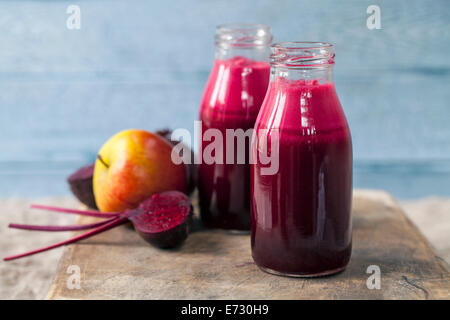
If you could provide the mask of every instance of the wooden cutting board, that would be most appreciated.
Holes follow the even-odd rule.
[[[394,199],[384,191],[355,191],[353,202],[353,239],[354,247],[351,260],[345,271],[333,276],[309,279],[279,277],[264,273],[254,264],[251,257],[249,235],[231,235],[223,231],[199,229],[191,234],[183,246],[175,250],[161,250],[151,247],[128,226],[122,226],[79,243],[67,247],[60,261],[54,281],[47,295],[47,299],[450,299],[450,276],[447,264],[435,254],[426,240],[406,217]],[[380,289],[368,289],[368,277],[374,277],[373,270],[367,273],[367,268],[374,265],[380,268]],[[79,270],[80,288],[74,288],[76,270]],[[79,218],[79,223],[92,223],[92,218]]]

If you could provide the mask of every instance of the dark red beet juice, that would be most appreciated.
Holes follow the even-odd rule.
[[[241,129],[245,131],[253,128],[254,124],[268,87],[270,75],[270,67],[268,63],[271,35],[268,27],[260,25],[227,25],[218,27],[216,37],[216,59],[204,92],[201,104],[200,115],[203,137],[207,135],[208,130],[215,129],[221,133],[221,147],[214,152],[222,155],[222,163],[208,163],[204,156],[204,152],[214,140],[208,141],[202,140],[200,152],[203,156],[202,162],[198,167],[198,177],[199,199],[202,222],[209,227],[236,230],[250,230],[250,178],[249,151],[250,135],[246,140],[244,150],[244,162],[238,163],[238,151],[237,140],[234,140],[234,159],[230,163],[226,161],[227,155],[226,141],[227,129]]]
[[[332,80],[332,69],[334,62],[333,46],[322,43],[284,43],[272,46],[272,78],[266,97],[255,125],[256,135],[252,144],[252,151],[256,159],[251,169],[252,205],[251,209],[252,225],[251,244],[254,261],[262,269],[271,273],[292,276],[317,276],[330,274],[343,270],[349,262],[351,251],[352,147],[350,132]],[[263,137],[270,143],[275,141],[278,146],[278,171],[273,174],[263,174],[261,170],[269,165],[262,164],[258,157],[261,151],[260,142]],[[269,147],[270,152],[276,152],[276,148]]]

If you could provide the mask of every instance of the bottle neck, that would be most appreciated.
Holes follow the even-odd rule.
[[[226,60],[238,56],[258,61],[262,61],[269,62],[270,46],[241,48],[237,47],[223,47],[219,45],[216,45],[215,55],[215,59],[220,60]]]
[[[224,60],[239,56],[258,61],[269,61],[270,47],[272,40],[272,35],[269,27],[261,24],[230,24],[226,25],[219,25],[216,29],[215,41],[216,49],[215,58],[217,59]]]
[[[283,78],[287,80],[302,80],[309,81],[316,80],[320,83],[329,83],[333,82],[333,65],[330,65],[319,68],[292,68],[280,66],[272,66],[271,71],[271,82],[278,78]]]
[[[326,83],[333,82],[334,50],[331,44],[320,42],[287,42],[275,44],[271,47],[271,79],[282,78],[289,80],[304,80],[309,81],[316,80],[320,83]]]

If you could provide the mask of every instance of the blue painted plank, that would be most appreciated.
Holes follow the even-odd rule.
[[[141,0],[131,2],[122,0],[114,1],[78,1],[82,15],[82,29],[70,31],[66,27],[66,8],[73,1],[0,1],[0,148],[0,163],[7,164],[24,161],[82,163],[90,160],[103,142],[112,134],[122,129],[136,127],[152,130],[163,126],[192,128],[192,122],[197,116],[199,100],[213,59],[213,37],[215,24],[230,22],[262,22],[272,26],[276,41],[297,40],[331,41],[336,47],[336,86],[352,130],[356,163],[388,164],[390,160],[419,162],[450,161],[450,60],[448,54],[450,47],[450,2],[443,0],[429,2],[419,1],[308,1],[288,0],[279,3],[267,0],[255,2],[233,0],[191,2],[176,0],[169,3]],[[369,186],[376,180],[385,185],[395,185],[384,173],[363,171],[355,177],[356,186]],[[368,30],[366,26],[366,7],[375,3],[381,6],[382,30]],[[40,166],[29,165],[34,170]],[[397,186],[398,194],[404,192]]]

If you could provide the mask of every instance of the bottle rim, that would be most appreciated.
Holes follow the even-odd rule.
[[[217,46],[224,47],[238,47],[243,48],[266,47],[270,46],[273,38],[271,33],[271,29],[268,25],[262,24],[234,23],[222,24],[216,27],[215,42]]]
[[[332,44],[325,42],[297,41],[285,42],[276,43],[271,46],[271,50],[270,61],[272,66],[291,68],[324,68],[333,65],[335,56],[334,51],[334,47]]]

